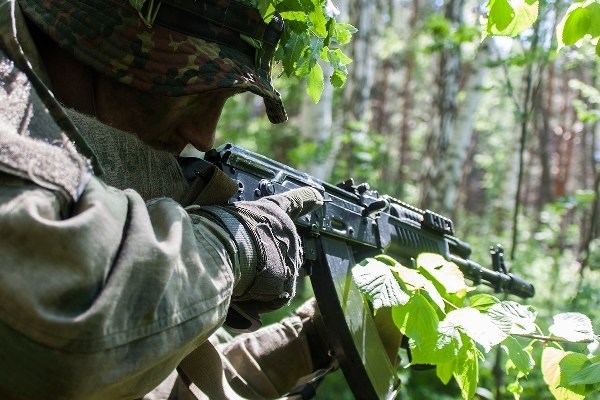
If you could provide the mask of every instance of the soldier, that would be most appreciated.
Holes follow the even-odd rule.
[[[260,311],[283,307],[294,296],[297,272],[302,262],[302,248],[291,218],[310,211],[323,204],[319,192],[305,188],[253,202],[242,202],[229,207],[218,206],[237,189],[214,169],[204,170],[191,186],[184,178],[174,156],[190,143],[200,150],[212,148],[217,120],[228,97],[247,90],[263,97],[269,118],[274,124],[287,120],[279,93],[271,86],[270,71],[272,55],[282,30],[279,18],[266,25],[256,10],[230,0],[152,0],[141,15],[125,0],[0,0],[0,249],[3,264],[0,273],[0,397],[4,399],[75,399],[196,398],[275,397],[283,395],[302,377],[331,362],[319,333],[313,302],[282,323],[230,340],[220,330],[231,302],[252,302]],[[173,370],[178,367],[182,377],[173,390]]]

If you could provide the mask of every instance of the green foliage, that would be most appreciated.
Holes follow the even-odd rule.
[[[320,60],[330,64],[334,71],[330,79],[332,86],[339,88],[345,84],[348,71],[347,66],[352,60],[345,55],[339,46],[349,43],[356,30],[352,25],[335,21],[339,12],[333,3],[329,0],[246,0],[252,5],[258,8],[267,22],[277,13],[284,19],[284,32],[275,54],[275,61],[281,63],[285,76],[306,79],[308,96],[317,104],[323,91],[324,77],[322,68],[319,64]]]
[[[485,32],[490,35],[515,36],[532,26],[538,16],[539,1],[535,0],[490,0],[488,7],[488,15],[485,21]]]
[[[480,30],[475,26],[463,24],[454,27],[452,23],[441,14],[434,14],[425,21],[425,29],[431,36],[434,42],[426,48],[428,52],[439,51],[446,48],[454,48],[464,43],[471,42],[473,41],[481,35]]]
[[[558,399],[573,400],[585,399],[586,390],[584,386],[580,385],[573,386],[569,385],[569,381],[575,372],[580,369],[585,363],[587,359],[584,355],[571,352],[567,352],[553,347],[547,347],[543,352],[541,363],[544,379],[553,395]]]
[[[577,79],[573,79],[569,81],[569,87],[580,92],[580,93],[584,100],[574,99],[573,104],[579,120],[585,123],[594,123],[600,119],[600,90],[592,86],[588,85]]]
[[[565,15],[556,28],[559,51],[563,46],[572,46],[587,36],[593,40],[597,40],[600,36],[600,3],[596,0],[585,0],[587,1],[574,2],[568,9]],[[596,54],[600,56],[600,44],[596,44]]]
[[[453,378],[458,385],[463,399],[474,398],[479,380],[480,363],[491,350],[498,346],[508,355],[507,372],[517,370],[516,380],[509,383],[507,389],[518,399],[523,391],[520,380],[532,373],[535,363],[532,353],[534,343],[596,343],[598,339],[594,332],[590,319],[581,313],[572,312],[556,314],[547,336],[541,335],[541,329],[536,323],[537,313],[532,306],[525,306],[513,301],[502,301],[492,295],[473,292],[466,283],[458,267],[436,254],[423,254],[416,259],[416,269],[406,268],[385,255],[367,259],[353,269],[353,277],[356,284],[376,311],[383,307],[391,307],[394,324],[401,333],[409,338],[409,346],[412,356],[412,364],[427,364],[435,366],[437,377],[445,384]],[[563,400],[583,399],[585,395],[600,390],[600,357],[552,347],[544,347],[541,359],[541,370],[550,391],[556,399]],[[530,342],[523,344],[519,341],[520,337],[528,338]]]
[[[600,2],[596,0],[585,0],[583,1],[573,1],[556,28],[556,33],[558,44],[558,50],[566,46],[576,45],[585,39],[590,40],[595,44],[596,54],[600,57]],[[516,36],[523,32],[534,24],[538,18],[539,10],[539,0],[490,0],[487,6],[488,14],[484,21],[486,35]]]

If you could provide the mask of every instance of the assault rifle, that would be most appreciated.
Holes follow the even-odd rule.
[[[382,195],[365,184],[355,185],[351,179],[338,185],[332,185],[285,165],[232,144],[226,144],[205,154],[205,160],[216,165],[238,184],[239,190],[229,201],[252,200],[305,186],[317,188],[326,200],[322,208],[297,219],[295,223],[303,242],[305,257],[304,269],[310,280],[337,360],[354,395],[361,399],[379,399],[392,397],[397,385],[395,372],[378,334],[371,311],[352,281],[350,272],[356,262],[378,254],[385,253],[407,266],[411,265],[419,254],[425,252],[437,253],[458,265],[464,275],[474,283],[488,285],[496,291],[528,298],[534,295],[533,285],[508,272],[504,266],[502,250],[497,247],[492,250],[492,269],[488,269],[469,259],[471,247],[454,236],[454,227],[451,220],[428,210],[419,209],[387,195]]]

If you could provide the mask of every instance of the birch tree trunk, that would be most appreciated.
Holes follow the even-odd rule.
[[[488,42],[483,42],[479,48],[472,64],[472,70],[464,89],[465,93],[465,100],[461,105],[453,127],[453,137],[450,143],[448,143],[448,155],[440,173],[445,175],[445,191],[441,193],[443,197],[442,202],[442,211],[448,215],[454,215],[458,197],[458,191],[463,174],[463,169],[473,135],[473,128],[474,118],[478,108],[482,101],[483,93],[482,87],[488,71],[485,63],[489,58],[490,54]]]
[[[302,166],[302,170],[322,180],[328,180],[334,167],[336,157],[339,151],[339,146],[341,141],[340,134],[334,134],[333,125],[333,89],[328,79],[332,72],[331,65],[324,63],[320,63],[325,76],[325,83],[323,92],[319,103],[315,104],[308,96],[304,96],[300,116],[302,122],[300,124],[300,132],[303,139],[316,145],[313,162]]]
[[[450,184],[450,178],[445,168],[448,164],[449,146],[453,139],[453,135],[457,114],[457,95],[459,87],[461,69],[460,64],[460,46],[456,44],[448,44],[442,51],[440,58],[440,66],[438,78],[438,96],[437,105],[439,116],[438,130],[431,132],[427,142],[426,153],[423,167],[424,171],[421,189],[421,207],[430,208],[447,215],[451,208],[445,208],[444,198]],[[463,14],[464,0],[449,0],[446,5],[445,14],[446,19],[455,27],[463,22]]]

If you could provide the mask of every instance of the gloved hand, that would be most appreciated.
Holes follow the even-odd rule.
[[[286,305],[295,294],[298,271],[303,261],[302,245],[292,220],[316,209],[323,204],[323,198],[316,189],[306,187],[292,190],[281,194],[265,197],[256,201],[242,201],[226,206],[217,206],[203,207],[200,213],[212,219],[229,231],[238,246],[240,262],[241,276],[233,291],[232,302],[252,303],[254,308],[259,312],[273,310]]]

